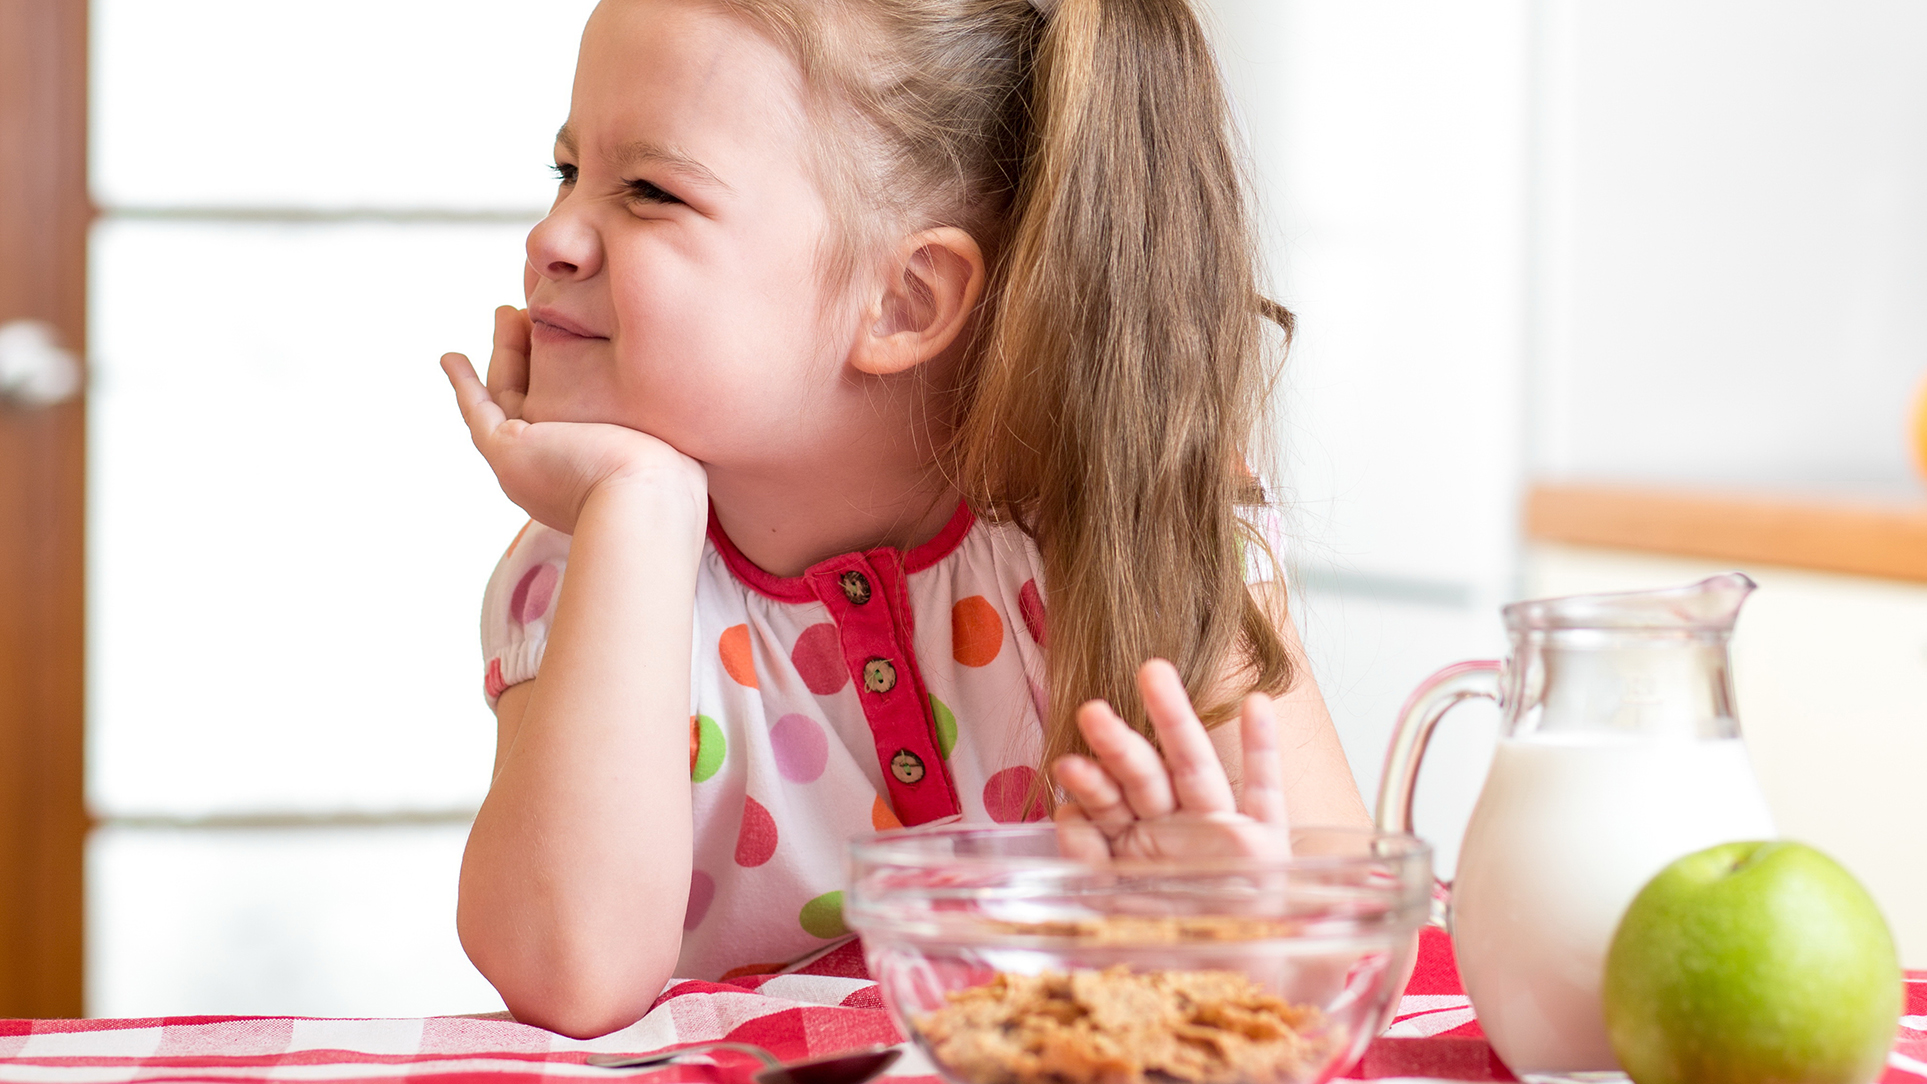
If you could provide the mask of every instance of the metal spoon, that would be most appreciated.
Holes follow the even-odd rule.
[[[700,1044],[643,1055],[589,1055],[587,1064],[610,1068],[630,1068],[664,1064],[680,1058],[715,1050],[727,1050],[753,1055],[766,1066],[753,1075],[757,1084],[861,1084],[882,1072],[897,1060],[902,1051],[898,1046],[875,1046],[786,1064],[761,1047],[745,1043],[721,1041]]]

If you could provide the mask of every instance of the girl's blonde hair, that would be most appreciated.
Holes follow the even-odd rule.
[[[1209,45],[1187,0],[1058,0],[1047,17],[1028,0],[715,0],[764,29],[799,58],[807,97],[822,118],[819,163],[843,237],[827,273],[841,278],[888,232],[953,224],[972,234],[990,255],[990,285],[957,391],[955,437],[942,458],[978,514],[1017,522],[1036,540],[1044,571],[1050,685],[1044,760],[1085,748],[1072,717],[1082,701],[1102,696],[1145,735],[1151,732],[1132,677],[1147,657],[1170,658],[1208,724],[1232,717],[1245,690],[1284,691],[1296,668],[1270,614],[1246,588],[1246,547],[1276,560],[1240,512],[1263,501],[1250,467],[1270,385],[1259,320],[1266,315],[1290,330],[1290,315],[1257,294],[1255,251],[1222,88]]]

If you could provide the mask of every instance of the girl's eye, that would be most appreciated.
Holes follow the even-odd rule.
[[[637,179],[627,183],[627,187],[632,197],[643,202],[661,204],[678,204],[684,202],[649,181]]]
[[[576,182],[577,168],[574,164],[556,163],[549,167],[560,184],[571,185]]]

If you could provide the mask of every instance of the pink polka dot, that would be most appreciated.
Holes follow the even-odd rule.
[[[851,680],[843,655],[838,628],[834,623],[824,622],[806,628],[798,638],[792,653],[792,661],[796,669],[812,692],[818,695],[829,695],[837,692]]]
[[[1043,820],[1045,815],[1041,796],[1033,794],[1038,773],[1032,767],[1020,765],[997,772],[987,782],[983,791],[983,801],[987,812],[994,821],[1004,823]]]
[[[509,607],[511,619],[520,624],[526,624],[543,616],[548,611],[559,581],[559,573],[553,565],[545,562],[530,569],[524,574],[512,592]]]
[[[1034,579],[1025,581],[1019,593],[1019,609],[1024,623],[1033,640],[1041,646],[1046,646],[1046,633],[1045,612],[1041,594]]]
[[[716,887],[714,878],[700,870],[696,870],[691,873],[690,891],[683,926],[686,931],[695,929],[703,920],[714,898]]]
[[[822,775],[827,763],[828,743],[824,730],[816,721],[802,714],[788,714],[780,718],[770,731],[771,744],[778,770],[783,777],[794,782],[805,783],[814,781]]]
[[[742,821],[734,856],[738,866],[755,867],[764,864],[773,856],[778,840],[776,823],[766,808],[752,798],[746,796]]]

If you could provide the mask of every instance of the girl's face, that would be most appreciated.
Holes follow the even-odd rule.
[[[821,442],[854,314],[831,313],[816,262],[831,225],[828,208],[809,167],[805,114],[797,65],[759,34],[702,5],[674,0],[603,0],[584,31],[568,121],[555,144],[560,187],[550,214],[529,235],[527,285],[532,344],[526,419],[613,422],[650,433],[703,463],[753,464],[795,457],[810,438]]]

